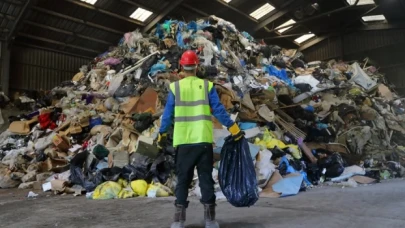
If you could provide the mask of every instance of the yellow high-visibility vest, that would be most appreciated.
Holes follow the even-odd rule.
[[[170,84],[170,89],[175,97],[174,122],[173,146],[176,146],[185,144],[208,143],[213,143],[213,125],[212,121],[208,95],[213,86],[213,83],[194,76],[191,76]]]

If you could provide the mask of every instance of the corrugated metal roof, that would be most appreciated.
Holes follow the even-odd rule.
[[[12,29],[15,21],[20,13],[22,8],[22,5],[14,4],[9,3],[11,2],[1,1],[0,2],[0,39],[5,39],[9,33]]]
[[[27,20],[46,26],[51,26],[52,28],[41,27],[38,32],[28,28],[20,30],[33,36],[44,36],[48,39],[60,39],[69,44],[99,50],[104,50],[111,44],[115,44],[122,38],[123,33],[131,31],[149,24],[174,1],[167,0],[98,0],[93,6],[78,0],[39,0],[31,9],[31,15],[27,14],[22,21]],[[276,34],[269,35],[262,29],[255,34],[252,30],[258,23],[247,15],[266,3],[269,3],[278,9],[290,1],[284,0],[232,0],[228,5],[220,0],[185,0],[168,14],[163,16],[161,20],[172,18],[182,20],[190,20],[200,16],[197,10],[205,15],[216,15],[235,24],[240,29],[248,32],[255,37],[268,37]],[[301,26],[284,34],[288,34],[311,31],[318,35],[328,33],[323,30],[336,30],[368,10],[366,6],[359,9],[345,11],[327,16],[305,23]],[[20,0],[21,4],[10,4],[13,0],[0,1],[0,38],[5,37],[3,29],[11,29],[15,26],[9,17],[17,18],[27,0]],[[320,1],[320,11],[315,13],[315,15],[339,8],[347,5],[346,0],[335,0],[331,1]],[[144,23],[128,18],[139,6],[154,13]],[[287,19],[295,18],[294,12],[301,7],[296,6],[289,9],[291,11],[280,19],[268,25],[275,28]],[[382,6],[382,11],[388,19],[396,18],[394,10],[390,15],[387,1],[378,1]],[[288,47],[297,47],[292,41],[295,37],[290,37],[271,41],[278,44],[286,43]],[[392,0],[398,8],[405,9],[400,7],[405,0]],[[294,0],[303,6],[313,2],[304,0]],[[90,39],[80,38],[79,35],[100,40],[105,42],[96,42]],[[58,29],[76,33],[68,34],[56,30]],[[39,27],[27,23],[22,27]],[[361,25],[360,19],[351,26]],[[185,4],[195,8],[196,10],[188,9]],[[259,22],[267,19],[270,14],[262,18]],[[64,47],[61,49],[73,49],[70,47]],[[7,13],[8,17],[1,17]],[[307,15],[304,19],[311,17]],[[255,36],[260,34],[264,36]]]

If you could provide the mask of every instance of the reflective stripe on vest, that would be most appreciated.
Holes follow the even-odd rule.
[[[209,106],[209,100],[208,96],[209,90],[209,82],[205,80],[204,81],[204,85],[203,90],[205,94],[205,95],[204,99],[202,99],[194,101],[185,101],[181,100],[180,89],[180,82],[178,81],[174,83],[175,91],[175,105],[178,109],[181,107],[191,107],[189,108],[184,108],[182,109],[187,109],[188,116],[182,116],[182,114],[179,115],[181,116],[176,115],[174,120],[178,122],[189,122],[193,121],[206,120],[211,121],[212,119],[210,114],[208,115],[203,115],[209,113],[203,113],[205,114],[200,113],[196,106],[202,105],[206,105]]]
[[[194,77],[187,77],[170,85],[170,88],[175,97],[174,124],[174,129],[173,146],[176,146],[184,144],[209,143],[213,143],[213,126],[209,101],[209,92],[213,85],[211,82]]]
[[[181,101],[180,94],[180,82],[178,81],[175,82],[175,105],[182,106],[190,106],[205,105],[209,105],[208,93],[208,81],[205,81],[204,79],[204,91],[206,91],[205,94],[205,98],[204,100],[190,101]]]

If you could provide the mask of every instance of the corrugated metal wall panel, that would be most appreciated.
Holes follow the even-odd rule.
[[[393,29],[395,30],[387,30],[369,31],[365,31],[348,34],[344,36],[344,50],[345,54],[357,53],[372,48],[377,48],[386,46],[394,44],[401,42],[405,42],[405,29],[397,29],[399,30]]]
[[[341,55],[342,47],[344,50],[344,54],[349,55],[361,52],[372,49],[381,48],[392,45],[400,43],[405,43],[405,29],[393,29],[391,30],[365,31],[361,31],[345,35],[344,34],[343,41],[343,45],[341,41],[343,39],[340,37],[333,37],[325,40],[303,51],[306,57],[309,61],[318,60],[326,60],[332,58],[340,57]]]
[[[361,31],[345,35],[343,36],[343,44],[341,43],[342,37],[338,37],[325,40],[303,51],[305,56],[308,61],[319,60],[327,60],[333,58],[340,57],[342,49],[343,47],[344,55],[344,60],[360,60],[366,57],[368,57],[374,61],[381,67],[380,71],[384,73],[389,81],[396,86],[398,93],[405,95],[405,61],[404,57],[405,43],[405,29],[391,29],[393,30]]]
[[[46,50],[20,46],[15,46],[12,50],[11,57],[10,80],[10,89],[36,90],[43,89],[47,90],[51,89],[64,81],[71,79],[81,66],[88,63],[90,60],[88,59],[50,51]]]
[[[405,79],[404,81],[405,75],[405,63],[403,63],[395,66],[385,67],[380,70],[383,72],[384,72],[388,80],[393,84],[394,84],[397,89],[401,90],[401,92],[404,92],[405,84]]]
[[[342,43],[340,37],[331,37],[333,38],[326,39],[319,43],[305,50],[304,49],[305,58],[309,61],[321,60],[326,59],[332,58],[339,57],[342,55]]]

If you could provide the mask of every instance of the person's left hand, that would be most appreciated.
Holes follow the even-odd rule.
[[[245,132],[244,131],[240,131],[238,134],[234,135],[233,136],[234,141],[238,141],[244,137],[245,136]]]
[[[237,141],[241,139],[245,134],[245,132],[240,130],[239,126],[235,123],[230,127],[229,126],[228,130],[231,134],[234,140]]]

